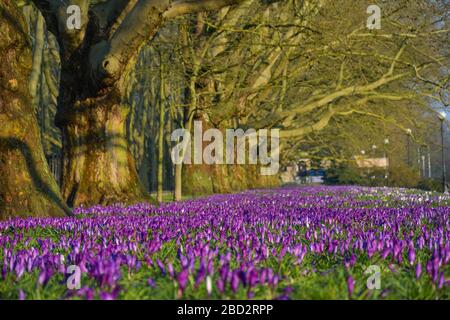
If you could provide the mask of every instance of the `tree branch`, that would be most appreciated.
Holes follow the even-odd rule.
[[[137,53],[139,49],[146,41],[150,39],[158,32],[165,20],[183,14],[213,10],[236,3],[243,1],[241,0],[218,0],[176,1],[170,4],[169,0],[139,0],[136,3],[125,17],[120,25],[111,37],[108,44],[105,43],[95,47],[96,51],[104,51],[105,55],[101,59],[97,59],[93,64],[94,72],[98,73],[98,79],[111,79],[114,83],[122,74],[124,69]],[[125,7],[129,10],[129,6]]]
[[[56,37],[58,34],[58,23],[56,13],[57,5],[57,1],[53,0],[31,0],[41,13],[45,19],[48,30],[54,34]]]
[[[69,3],[59,0],[32,0],[33,2],[45,18],[48,30],[56,36],[62,52],[62,58],[70,56],[74,50],[76,50],[83,42],[88,24],[88,16],[90,4],[90,0],[73,0]],[[80,7],[81,19],[81,30],[69,30],[67,27],[67,20],[68,18],[67,9],[69,5],[77,5]]]
[[[207,11],[217,10],[223,7],[232,5],[244,1],[242,0],[176,0],[170,4],[169,8],[163,14],[164,18],[168,19],[176,17],[182,15],[191,13],[195,13]]]

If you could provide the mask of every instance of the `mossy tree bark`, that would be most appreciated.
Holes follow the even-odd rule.
[[[64,164],[62,192],[69,206],[90,205],[99,204],[106,205],[118,202],[127,204],[142,201],[150,200],[149,196],[140,182],[136,169],[134,160],[131,155],[126,137],[126,119],[129,109],[127,105],[121,103],[120,95],[113,91],[104,97],[94,98],[88,98],[65,104],[68,108],[59,108],[57,116],[57,124],[62,129]]]
[[[88,0],[74,0],[71,4],[79,6],[81,15],[81,25],[79,29],[71,29],[67,27],[67,3],[55,0],[33,0],[44,16],[48,29],[58,38],[61,58],[61,77],[56,124],[62,130],[64,158],[63,193],[69,204],[74,206],[120,202],[130,203],[147,199],[147,195],[138,178],[125,135],[125,122],[129,107],[123,104],[122,98],[125,94],[128,71],[133,64],[142,45],[156,34],[166,20],[182,14],[217,9],[240,1],[238,0],[220,0],[184,1],[152,0],[140,1],[132,0],[104,1],[92,3]]]
[[[21,12],[11,0],[0,0],[0,61],[2,61],[0,68],[0,185],[0,219],[7,219],[13,217],[36,216],[40,217],[51,216],[63,216],[70,213],[61,196],[57,185],[48,168],[42,148],[39,129],[32,105],[28,86],[31,67],[32,55],[25,22]]]

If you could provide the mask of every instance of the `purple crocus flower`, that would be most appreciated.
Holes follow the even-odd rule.
[[[259,284],[260,282],[260,284],[264,284],[266,282],[267,274],[267,269],[263,269],[260,274]]]
[[[47,284],[52,275],[52,271],[48,270],[44,270],[42,271],[41,271],[38,277],[38,284],[44,286]]]
[[[270,283],[271,286],[275,287],[277,286],[280,279],[278,275],[274,275],[271,282]]]
[[[197,273],[195,281],[197,287],[202,281],[203,281],[206,275],[206,270],[204,264],[202,263]]]
[[[179,273],[177,277],[177,280],[179,287],[183,292],[186,287],[186,286],[188,279],[189,274],[187,269],[182,269]]]
[[[348,294],[349,298],[351,299],[353,295],[355,282],[352,276],[348,276],[347,280],[347,284]]]
[[[7,273],[7,269],[6,265],[3,265],[2,271],[1,273],[1,277],[4,281],[6,278]]]
[[[24,266],[23,262],[19,262],[21,263],[17,263],[15,269],[17,279],[20,279],[22,276],[25,270],[25,266]]]
[[[256,270],[252,269],[249,273],[249,278],[248,283],[251,288],[255,286],[257,284],[258,280],[258,274]]]
[[[85,296],[87,300],[92,300],[94,299],[94,295],[95,295],[94,289],[90,288],[87,288],[86,293],[85,291]]]
[[[150,278],[147,280],[147,284],[151,287],[154,288],[156,287],[156,283],[155,283],[154,279]]]
[[[350,259],[350,265],[352,268],[355,264],[357,260],[357,258],[355,254],[352,254],[351,258]]]
[[[180,256],[180,259],[181,265],[183,269],[188,267],[189,263],[188,259],[182,254],[180,252],[179,258]]]
[[[239,284],[239,277],[237,273],[238,272],[233,272],[232,275],[230,283],[230,286],[234,294],[235,292],[236,294]]]
[[[219,278],[216,282],[216,286],[219,292],[222,293],[224,292],[224,282],[222,278]]]
[[[417,263],[415,271],[416,277],[416,279],[419,279],[422,273],[422,266],[420,262],[418,263]]]
[[[116,299],[116,295],[115,294],[110,292],[106,292],[102,291],[100,294],[100,299],[103,300],[114,300]]]
[[[173,278],[175,274],[173,266],[169,261],[167,264],[167,270],[169,275]]]
[[[441,272],[439,277],[438,284],[438,288],[441,289],[444,285],[445,281],[444,272]]]
[[[210,275],[213,275],[214,273],[214,267],[213,260],[209,260],[208,263],[207,269],[207,273]]]
[[[381,258],[384,259],[386,259],[390,254],[391,253],[391,249],[389,248],[384,248],[384,249],[381,254]]]
[[[415,252],[414,247],[410,246],[408,253],[408,260],[411,266],[414,264],[416,256]]]
[[[164,265],[161,260],[157,259],[157,264],[162,274],[165,275],[166,272],[165,269]]]

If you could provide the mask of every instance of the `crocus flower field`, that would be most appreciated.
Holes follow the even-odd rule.
[[[155,206],[143,204],[126,207],[120,206],[81,208],[75,210],[76,217],[64,218],[19,219],[0,222],[0,299],[277,299],[450,299],[450,196],[398,189],[351,187],[294,187],[273,190],[256,190],[230,195],[216,195],[205,198]],[[69,290],[66,284],[69,275],[67,269],[72,264],[81,270],[81,289]],[[378,276],[379,288],[367,287],[371,276]],[[372,274],[369,270],[379,270],[380,274]]]

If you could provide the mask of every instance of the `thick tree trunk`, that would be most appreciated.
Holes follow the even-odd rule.
[[[31,67],[31,53],[24,20],[20,11],[13,2],[6,0],[0,0],[0,73],[0,192],[0,219],[5,219],[13,217],[38,216],[63,216],[71,213],[62,200],[57,185],[48,168],[42,148],[37,120],[32,107],[28,87],[28,83]]]
[[[134,160],[131,154],[126,137],[126,118],[130,107],[121,103],[120,95],[113,90],[104,97],[90,98],[75,102],[72,107],[60,109],[58,113],[58,124],[62,130],[64,155],[64,167],[62,193],[70,206],[90,205],[99,204],[106,205],[114,203],[122,203],[127,204],[150,200],[149,196],[140,182],[136,169]]]
[[[63,154],[63,164],[62,193],[69,206],[74,207],[80,206],[105,205],[116,203],[130,204],[139,202],[152,201],[139,179],[134,159],[130,151],[126,134],[126,121],[131,107],[125,102],[128,73],[133,63],[129,62],[127,68],[121,73],[119,78],[106,76],[99,81],[93,73],[93,67],[97,62],[96,56],[103,50],[90,44],[98,35],[96,29],[88,29],[85,38],[85,43],[69,51],[60,40],[61,74],[58,102],[58,107],[55,122],[62,132]],[[105,60],[101,67],[105,69],[115,66],[114,61]]]

